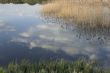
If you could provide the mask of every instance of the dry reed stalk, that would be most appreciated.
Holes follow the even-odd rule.
[[[65,20],[70,21],[70,20],[78,25],[80,25],[84,27],[89,26],[93,27],[100,26],[110,26],[110,0],[56,0],[52,1],[45,5],[44,6],[42,10],[42,12],[43,14],[48,16],[57,17]]]

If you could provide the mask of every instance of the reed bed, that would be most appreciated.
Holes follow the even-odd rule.
[[[43,6],[42,12],[44,16],[48,16],[57,18],[64,19],[66,21],[72,22],[79,26],[80,25],[82,27],[95,27],[95,28],[100,26],[103,27],[103,26],[106,27],[110,26],[110,0],[50,0],[48,3]]]
[[[78,33],[77,34],[77,35],[80,39],[82,37],[86,37],[87,40],[89,38],[91,40],[95,38],[99,39],[97,40],[102,40],[102,41],[110,38],[110,0],[51,0],[49,1],[43,6],[42,10],[42,14],[47,17],[51,18],[55,18],[60,23],[62,23],[62,19],[64,22],[65,23],[61,25],[66,26],[66,28],[70,27],[72,28],[72,32],[73,30]],[[59,21],[60,19],[61,21],[61,22]],[[75,26],[75,31],[74,29]],[[45,18],[47,19],[49,18]]]

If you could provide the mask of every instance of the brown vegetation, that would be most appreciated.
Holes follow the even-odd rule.
[[[49,2],[43,6],[42,12],[44,15],[54,17],[63,19],[69,21],[71,21],[78,25],[83,25],[83,27],[88,26],[94,27],[99,26],[108,26],[106,27],[110,26],[110,0],[53,0]]]

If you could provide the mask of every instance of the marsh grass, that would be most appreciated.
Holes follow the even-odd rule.
[[[79,37],[81,36],[84,37],[82,36],[86,37],[85,36],[90,38],[91,39],[95,37],[96,37],[103,39],[103,37],[105,37],[109,38],[110,34],[110,0],[51,0],[49,1],[43,6],[42,11],[43,16],[51,17],[52,18],[56,18],[56,20],[62,20],[66,23],[63,24],[63,26],[70,27],[72,28],[76,27],[75,31],[77,32]],[[62,23],[62,21],[61,22],[59,21],[59,23]],[[73,30],[75,29],[71,29]]]
[[[89,27],[105,26],[107,27],[110,26],[110,1],[108,0],[54,0],[49,2],[43,6],[42,12],[44,16],[49,16],[57,18],[64,19],[64,20],[73,22],[77,25],[80,25],[84,27],[90,26]]]

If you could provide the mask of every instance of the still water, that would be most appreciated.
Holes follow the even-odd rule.
[[[86,37],[79,37],[77,34],[77,32],[74,32],[61,27],[62,23],[50,21],[45,20],[42,15],[40,11],[41,11],[42,5],[37,4],[32,6],[27,4],[16,4],[18,5],[12,4],[0,4],[0,64],[2,65],[6,64],[11,61],[18,61],[24,59],[28,59],[32,61],[39,60],[58,59],[63,58],[69,60],[73,60],[80,57],[84,57],[88,59],[97,59],[105,64],[105,65],[109,63],[110,59],[110,43],[109,38],[105,39],[102,39],[95,37],[91,39],[89,39]]]

